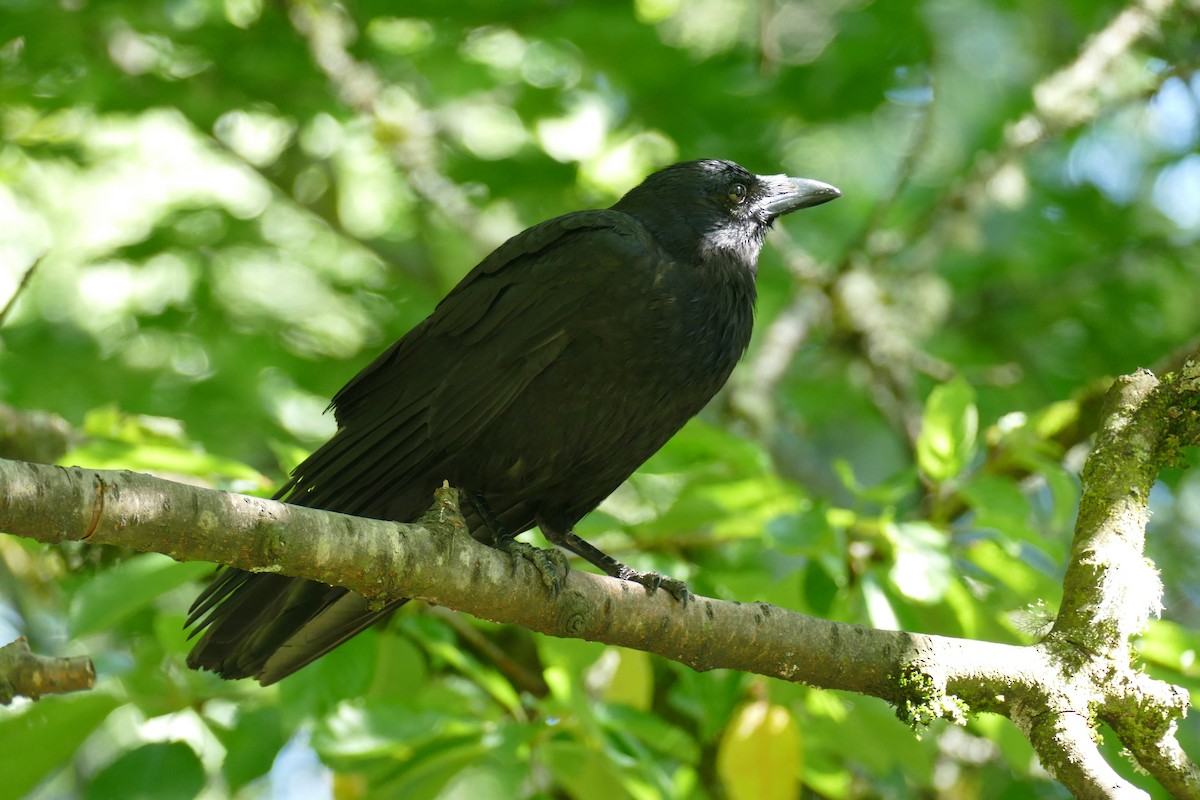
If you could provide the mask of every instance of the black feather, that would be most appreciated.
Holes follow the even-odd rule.
[[[422,322],[353,378],[330,403],[340,430],[297,468],[277,497],[287,502],[367,517],[410,521],[426,510],[435,487],[446,481],[478,497],[508,534],[520,533],[540,522],[566,534],[718,392],[750,341],[757,261],[766,230],[777,215],[838,196],[831,186],[776,176],[755,176],[730,161],[700,161],[676,165],[655,173],[608,210],[584,211],[546,221],[510,239],[473,269]],[[302,667],[386,615],[403,601],[372,611],[361,596],[312,581],[226,569],[197,600],[187,622],[202,634],[187,663],[231,678],[251,676],[269,684]]]

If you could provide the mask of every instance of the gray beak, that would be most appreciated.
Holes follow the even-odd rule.
[[[826,203],[841,196],[841,192],[833,186],[812,179],[796,178],[784,175],[758,176],[758,179],[767,190],[767,195],[760,203],[760,207],[772,218],[798,210]]]

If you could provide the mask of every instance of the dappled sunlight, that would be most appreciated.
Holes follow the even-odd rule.
[[[107,0],[103,2],[5,3],[0,33],[0,405],[58,412],[80,436],[60,463],[165,473],[224,489],[269,494],[338,428],[328,401],[345,382],[423,318],[494,247],[543,219],[612,203],[664,164],[700,158],[731,158],[757,173],[803,175],[836,185],[845,196],[816,214],[776,221],[757,270],[755,335],[729,383],[707,408],[577,527],[630,565],[686,579],[696,593],[758,609],[756,601],[835,621],[1022,645],[1038,640],[1059,609],[1081,491],[1079,471],[1095,435],[1105,380],[1144,365],[1165,376],[1200,331],[1200,99],[1192,14],[1182,4],[812,0],[692,0],[495,4]],[[0,734],[37,717],[40,725],[3,740],[47,757],[9,759],[4,777],[33,800],[80,795],[141,779],[192,796],[418,796],[736,798],[739,770],[751,769],[787,797],[1062,797],[1015,726],[997,715],[929,727],[918,740],[883,701],[720,669],[701,673],[664,659],[413,607],[266,691],[186,670],[184,620],[205,566],[84,547],[39,546],[4,535],[0,550],[0,644],[21,633],[48,652],[96,654],[101,692],[0,710]],[[1200,480],[1195,470],[1166,469],[1152,493],[1147,555],[1163,574],[1165,610],[1134,643],[1146,672],[1195,692],[1200,685]],[[485,369],[452,347],[427,369],[459,372],[461,395],[439,401],[456,414],[508,400],[473,383]],[[564,258],[525,312],[531,321],[554,318],[556,289],[596,277]],[[1182,744],[1196,755],[1200,719],[1178,720]],[[532,344],[496,374],[538,366]],[[527,320],[513,317],[487,335],[502,337]],[[1114,769],[1143,787],[1113,748]],[[703,290],[682,299],[708,314]],[[385,410],[404,386],[375,395]],[[206,533],[198,519],[178,539]]]
[[[333,289],[303,263],[292,259],[286,252],[261,249],[231,249],[222,253],[211,265],[213,288],[216,297],[228,311],[235,326],[244,330],[269,330],[277,332],[296,352],[309,356],[344,357],[356,353],[375,331],[373,322],[362,307]]]

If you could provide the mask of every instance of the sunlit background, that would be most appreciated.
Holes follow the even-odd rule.
[[[638,0],[631,2],[259,2],[252,0],[0,0],[0,356],[0,403],[58,413],[89,435],[66,462],[146,470],[261,493],[334,430],[327,400],[358,368],[419,320],[485,253],[522,228],[559,213],[610,204],[654,168],[692,157],[729,157],[758,172],[803,175],[838,185],[843,200],[783,221],[762,258],[757,332],[747,359],[717,402],[580,529],[624,559],[687,579],[698,592],[868,624],[1005,641],[1027,641],[1055,603],[1078,493],[1076,478],[1105,376],[1168,364],[1200,335],[1200,85],[1195,4],[1087,2]],[[414,609],[273,690],[227,684],[183,669],[181,619],[208,568],[140,557],[52,551],[0,538],[0,643],[23,633],[44,652],[91,653],[101,669],[98,693],[0,712],[0,753],[35,747],[30,719],[48,733],[45,746],[8,777],[34,798],[119,796],[139,774],[182,797],[490,797],[1064,797],[1008,722],[986,718],[912,737],[882,703],[730,674],[701,675],[633,653],[533,637]],[[1150,548],[1168,587],[1166,610],[1140,645],[1152,669],[1195,690],[1200,480],[1179,470],[1157,487]],[[980,421],[939,474],[919,458],[917,437],[935,386]],[[507,648],[542,689],[522,687],[463,631]],[[736,789],[734,775],[780,774],[778,785]]]

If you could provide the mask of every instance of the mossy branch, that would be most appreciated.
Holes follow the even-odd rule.
[[[588,573],[572,572],[561,595],[551,597],[531,565],[474,541],[466,532],[453,489],[440,490],[432,510],[414,525],[370,520],[170,482],[130,472],[95,471],[0,460],[0,530],[46,542],[80,540],[164,553],[180,560],[209,560],[253,571],[274,571],[345,586],[379,602],[408,596],[555,636],[583,638],[652,652],[698,669],[728,668],[885,698],[917,726],[941,716],[960,723],[971,713],[990,711],[1008,716],[1026,734],[1048,770],[1080,798],[1145,797],[1110,768],[1095,744],[1098,723],[1107,722],[1142,766],[1176,797],[1200,797],[1200,773],[1175,741],[1175,727],[1189,706],[1186,691],[1147,677],[1132,665],[1131,641],[1158,607],[1160,588],[1155,570],[1142,557],[1149,490],[1162,466],[1174,460],[1179,447],[1200,441],[1200,370],[1191,361],[1180,374],[1161,382],[1144,370],[1117,380],[1109,394],[1101,430],[1084,472],[1084,491],[1060,612],[1051,632],[1041,643],[1017,646],[867,628],[818,619],[762,603],[735,603],[700,597],[684,608],[664,593],[649,594],[640,586]]]

